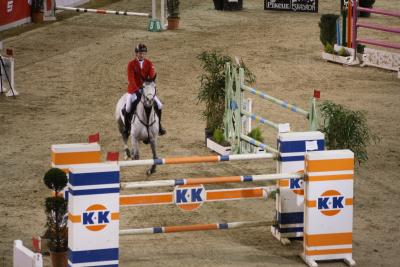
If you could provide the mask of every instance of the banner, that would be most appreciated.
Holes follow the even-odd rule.
[[[30,22],[31,15],[30,12],[30,0],[0,0],[0,31],[13,27],[17,26],[24,23]]]
[[[264,0],[264,10],[275,10],[286,11],[303,12],[318,13],[318,0]]]

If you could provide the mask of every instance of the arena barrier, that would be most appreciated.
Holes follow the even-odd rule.
[[[309,120],[310,129],[317,129],[317,118],[316,99],[319,98],[319,92],[315,91],[314,96],[311,101],[311,107],[309,112],[267,94],[263,92],[244,85],[244,72],[242,68],[238,72],[234,67],[231,71],[230,64],[226,64],[226,73],[225,130],[225,138],[230,141],[233,147],[232,151],[239,153],[246,151],[244,144],[248,143],[254,146],[263,148],[277,155],[278,163],[277,173],[283,173],[304,172],[304,156],[307,151],[319,151],[325,149],[324,136],[322,133],[316,131],[304,132],[290,132],[290,127],[288,123],[275,123],[254,113],[250,113],[243,109],[243,92],[248,92],[283,108],[299,114]],[[278,192],[276,196],[276,218],[277,224],[271,228],[273,235],[284,244],[290,243],[289,238],[302,237],[303,233],[304,209],[303,211],[304,193],[303,183],[301,179],[292,178],[281,180],[277,182]],[[253,120],[272,127],[278,130],[277,145],[277,149],[253,139],[246,135],[241,123],[244,117],[250,118]],[[236,88],[232,88],[235,83]]]
[[[358,52],[360,49],[359,45],[369,45],[376,46],[388,49],[400,49],[400,44],[376,39],[359,38],[358,33],[358,29],[361,28],[385,32],[389,34],[400,34],[400,28],[396,27],[379,24],[366,23],[358,18],[357,15],[360,11],[372,14],[375,14],[400,18],[400,11],[390,10],[386,10],[378,8],[369,8],[359,7],[359,1],[342,1],[341,6],[341,15],[337,22],[336,31],[338,45],[335,44],[334,49],[338,53],[343,47],[349,55],[345,57],[341,56],[324,53],[322,53],[325,60],[339,63],[347,65],[357,65],[361,63],[361,66],[372,66],[389,70],[396,71],[400,79],[400,53],[387,50],[381,50],[364,46],[362,53]]]
[[[47,9],[47,1],[44,2],[45,7],[44,8],[46,11],[44,15],[45,20],[55,20],[55,10],[71,11],[87,13],[93,13],[107,15],[105,14],[128,16],[138,16],[151,18],[148,25],[148,31],[160,31],[167,28],[166,11],[166,0],[160,0],[160,19],[158,19],[157,14],[157,0],[152,0],[152,10],[151,14],[149,13],[145,13],[126,11],[118,11],[112,10],[94,9],[80,8],[74,7],[56,6],[53,0],[51,3],[52,7]]]
[[[21,240],[14,240],[13,257],[13,267],[43,267],[43,262],[42,255],[39,253],[35,253],[30,250],[24,246]]]
[[[400,34],[400,27],[389,27],[385,25],[380,25],[358,22],[357,11],[361,11],[373,14],[378,14],[386,16],[391,16],[400,18],[400,11],[386,10],[375,8],[358,7],[359,1],[357,1],[353,8],[352,31],[352,46],[355,51],[355,57],[357,52],[357,44],[363,44],[377,46],[387,48],[400,50],[400,43],[393,43],[381,40],[360,38],[358,36],[358,28],[363,28],[381,31],[389,33]],[[362,56],[362,66],[371,66],[397,71],[400,79],[400,54],[392,52],[368,48],[365,48]]]
[[[130,165],[126,162],[109,162],[105,163],[79,164],[70,166],[69,181],[69,266],[90,266],[119,265],[119,235],[145,234],[224,229],[252,226],[259,226],[260,222],[243,222],[148,228],[119,230],[120,209],[122,202],[120,176],[120,169]],[[317,266],[317,260],[344,259],[350,266],[355,264],[352,258],[352,216],[353,194],[354,156],[350,150],[339,150],[335,151],[323,151],[305,152],[306,164],[305,174],[277,174],[258,177],[258,181],[280,180],[292,175],[297,178],[304,178],[306,195],[304,203],[305,214],[304,223],[303,259],[310,266]],[[142,187],[175,186],[173,193],[168,192],[168,200],[161,204],[174,204],[184,210],[192,210],[197,209],[205,202],[209,200],[207,194],[215,191],[205,189],[202,183],[224,182],[222,180],[239,182],[239,178],[224,178],[219,181],[214,177],[206,181],[202,179],[193,183],[195,179],[187,180],[192,182],[186,183],[175,180],[140,182],[130,186],[135,188]],[[232,199],[229,194],[225,195],[231,200],[245,199],[248,197],[265,198],[271,188],[265,187],[247,188],[249,195],[237,192]],[[143,200],[139,205],[149,205],[144,195],[137,195]],[[147,199],[154,199],[157,195],[162,199],[163,193],[158,193]],[[152,164],[150,160],[140,162],[142,164]],[[192,163],[192,160],[178,160],[187,163]],[[246,181],[244,177],[240,177],[240,181]],[[223,189],[240,191],[241,189]],[[248,159],[256,155],[248,155]],[[272,222],[264,222],[265,226]],[[208,160],[203,162],[217,162]],[[178,161],[172,160],[175,165]],[[169,161],[165,159],[164,164]]]

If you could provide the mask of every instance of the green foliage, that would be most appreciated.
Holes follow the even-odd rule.
[[[58,168],[50,168],[46,173],[43,179],[45,184],[49,189],[53,190],[57,193],[61,191],[66,186],[68,181],[67,176],[65,172]]]
[[[179,0],[167,0],[167,3],[168,17],[173,18],[179,18],[180,11],[179,10],[179,4],[180,4]]]
[[[67,213],[68,202],[62,197],[58,193],[66,186],[68,181],[67,176],[65,172],[58,168],[51,168],[45,173],[43,180],[46,186],[50,189],[55,190],[55,196],[46,198],[45,205],[45,211],[47,220],[46,224],[47,230],[46,229],[47,236],[49,240],[48,243],[49,249],[53,252],[62,252],[67,251],[68,247]]]
[[[338,52],[339,55],[342,56],[349,56],[349,54],[344,47],[341,47],[339,51]]]
[[[206,126],[212,133],[217,129],[223,129],[223,122],[225,107],[225,63],[230,62],[232,66],[240,67],[244,68],[246,84],[247,83],[251,84],[255,82],[255,77],[241,59],[237,65],[230,56],[223,55],[218,51],[213,50],[209,51],[204,51],[197,56],[201,63],[204,73],[199,77],[200,81],[200,89],[197,98],[199,102],[205,102],[205,109],[202,114],[203,117],[206,121]]]
[[[320,32],[320,40],[325,47],[326,45],[327,44],[331,44],[333,46],[336,41],[336,21],[339,17],[338,15],[334,14],[325,14],[321,16],[319,24]]]
[[[257,127],[255,129],[254,127],[248,135],[250,137],[262,143],[264,142],[264,138],[263,138],[261,129]]]
[[[213,134],[213,138],[216,142],[220,144],[225,141],[224,138],[224,132],[220,129],[215,129],[214,133]]]
[[[326,146],[330,149],[349,149],[354,152],[356,160],[360,164],[368,160],[367,150],[367,146],[373,143],[379,142],[379,137],[375,135],[369,130],[365,113],[358,111],[353,111],[342,106],[329,101],[325,101],[320,105],[321,115],[324,123],[320,130],[325,134]]]
[[[327,43],[324,48],[324,51],[327,53],[334,54],[334,49],[332,45],[328,43]]]
[[[68,247],[68,232],[67,225],[68,217],[66,216],[67,212],[68,202],[62,197],[55,196],[46,198],[45,205],[45,211],[47,219],[47,224],[46,222],[47,229],[46,233],[48,234],[48,243],[49,249],[53,252],[62,252],[67,251]]]

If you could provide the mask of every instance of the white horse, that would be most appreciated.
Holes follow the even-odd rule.
[[[127,93],[120,98],[117,104],[115,114],[119,130],[122,136],[124,144],[125,158],[126,160],[130,157],[135,160],[139,160],[139,141],[143,141],[147,144],[150,144],[153,156],[153,159],[157,159],[156,144],[159,131],[159,119],[155,111],[154,104],[154,98],[156,95],[156,87],[154,81],[147,81],[143,83],[142,95],[140,101],[137,105],[136,110],[131,121],[131,129],[130,133],[132,146],[132,150],[130,151],[127,143],[129,138],[128,134],[124,132],[125,126],[124,117],[122,114],[122,110],[126,102]],[[152,165],[150,169],[147,170],[147,176],[156,172],[156,165]]]

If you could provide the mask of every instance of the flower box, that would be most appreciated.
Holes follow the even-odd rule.
[[[206,144],[208,148],[212,150],[221,155],[229,155],[231,151],[231,146],[223,146],[217,143],[209,138],[206,139]]]

